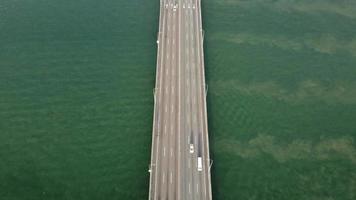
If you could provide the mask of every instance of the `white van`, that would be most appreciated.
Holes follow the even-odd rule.
[[[202,161],[202,157],[198,157],[198,163],[197,161],[198,167],[198,171],[202,171],[202,166],[203,168],[202,164],[203,166]]]

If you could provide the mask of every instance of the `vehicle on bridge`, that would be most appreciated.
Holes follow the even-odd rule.
[[[191,154],[194,153],[194,145],[192,144],[190,144],[190,146],[189,150]]]
[[[189,145],[190,143],[189,148],[189,150],[191,154],[194,153],[194,139],[193,132],[191,132],[190,134]]]
[[[202,166],[203,168],[202,163],[202,157],[198,157],[198,162],[197,163],[198,167],[197,165],[198,169],[197,167],[198,171],[202,171]]]

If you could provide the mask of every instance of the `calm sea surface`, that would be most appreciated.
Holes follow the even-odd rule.
[[[80,200],[101,199],[140,200],[148,198],[148,166],[150,158],[153,100],[152,90],[154,86],[159,5],[159,0],[65,0],[59,1],[37,0],[0,0],[0,199],[9,200]],[[202,0],[205,35],[206,78],[209,86],[208,103],[211,155],[214,162],[212,171],[214,199],[219,200],[287,200],[352,200],[356,198],[356,2],[349,0]]]

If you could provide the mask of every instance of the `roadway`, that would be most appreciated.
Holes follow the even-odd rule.
[[[150,175],[150,181],[149,200],[211,200],[211,188],[210,163],[207,121],[205,80],[204,69],[202,24],[201,13],[201,0],[160,0],[160,8],[159,29],[157,43],[158,47],[156,77],[156,84],[154,92],[155,103],[154,108],[151,161],[149,169]],[[202,168],[198,170],[198,156],[202,159]]]

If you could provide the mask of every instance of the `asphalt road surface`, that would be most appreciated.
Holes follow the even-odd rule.
[[[154,94],[155,101],[154,110],[153,133],[151,159],[149,170],[150,174],[150,181],[149,200],[212,200],[211,189],[210,165],[206,106],[206,91],[204,69],[203,46],[203,35],[201,13],[201,0],[161,0],[160,7],[159,29],[157,42],[158,48],[157,60],[156,83]],[[198,162],[201,157],[201,169]]]

